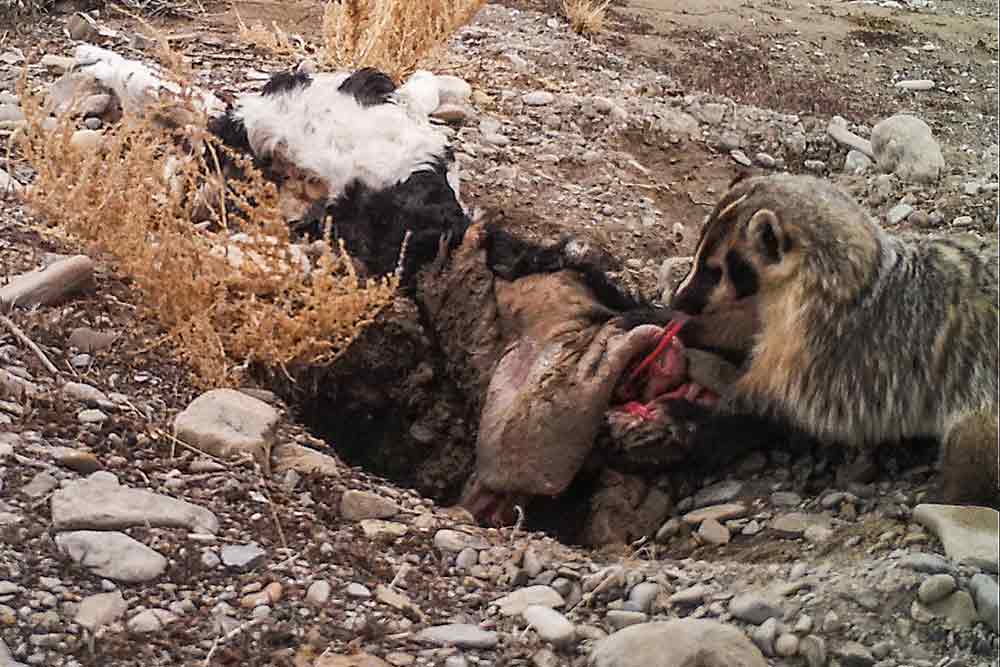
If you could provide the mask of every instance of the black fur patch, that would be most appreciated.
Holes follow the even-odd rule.
[[[295,89],[308,87],[311,83],[312,79],[310,75],[304,72],[292,71],[275,73],[263,87],[262,94],[268,96],[284,93],[293,92]]]
[[[725,258],[728,277],[736,294],[736,298],[741,299],[756,294],[759,289],[759,281],[754,267],[743,259],[737,252],[730,250]]]
[[[251,153],[251,148],[244,122],[233,115],[233,111],[230,107],[223,115],[214,117],[209,120],[207,128],[209,132],[216,136],[226,146],[240,153]]]
[[[756,240],[756,244],[762,256],[767,263],[771,264],[775,264],[780,261],[779,242],[770,223],[763,225],[760,231],[760,237]]]
[[[387,274],[396,269],[402,244],[407,232],[411,233],[404,261],[402,283],[409,285],[419,268],[437,257],[441,235],[450,235],[449,247],[454,248],[460,244],[470,223],[447,181],[444,160],[438,162],[433,170],[416,172],[403,182],[381,191],[374,190],[357,181],[349,185],[338,199],[325,210],[334,220],[333,231],[336,237],[343,240],[350,254],[364,264],[372,275]],[[307,236],[317,238],[323,233],[320,219],[305,229]]]
[[[337,89],[341,92],[352,95],[360,105],[366,107],[386,103],[389,97],[395,90],[395,85],[390,77],[375,68],[363,68],[350,75]]]

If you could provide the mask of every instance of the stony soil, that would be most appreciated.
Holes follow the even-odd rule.
[[[700,480],[649,536],[626,547],[589,551],[514,528],[487,530],[470,525],[472,517],[348,466],[296,422],[296,410],[259,391],[258,411],[278,424],[264,435],[278,466],[270,476],[254,463],[209,458],[170,437],[175,418],[200,392],[155,323],[137,317],[135,290],[97,253],[96,286],[62,305],[14,311],[10,317],[56,364],[58,376],[6,329],[0,342],[0,665],[293,665],[325,665],[583,665],[601,638],[626,626],[682,617],[718,619],[745,632],[774,665],[877,665],[881,667],[997,664],[995,514],[969,515],[994,546],[969,559],[952,541],[954,527],[914,510],[932,475],[928,458],[892,457],[881,478],[867,484],[841,484],[825,459],[780,448],[754,453],[731,468]],[[590,42],[571,33],[546,2],[491,5],[454,39],[434,69],[459,74],[473,85],[476,116],[453,130],[463,174],[462,199],[474,206],[502,211],[509,226],[540,239],[568,232],[593,237],[618,255],[646,295],[659,296],[675,276],[662,259],[691,252],[701,218],[744,160],[762,168],[822,171],[848,188],[891,228],[997,232],[996,8],[975,2],[878,6],[859,3],[705,3],[616,4],[611,31]],[[949,166],[937,185],[913,185],[885,173],[843,174],[846,151],[825,132],[831,116],[840,114],[864,137],[879,120],[906,109],[930,123]],[[234,43],[232,9],[210,3],[198,19],[161,20],[211,88],[236,92],[259,87],[261,75],[289,63]],[[9,201],[0,203],[0,256],[6,277],[46,264],[46,253],[89,253]],[[76,479],[113,486],[109,473],[121,484],[188,502],[218,520],[185,506],[185,519],[163,519],[163,509],[126,520],[113,500],[88,515]],[[53,15],[0,38],[0,54],[22,48],[34,86],[56,78],[37,62],[43,53],[68,54],[67,15]],[[132,543],[102,568],[65,545],[71,530],[119,531],[162,555],[163,561]],[[288,19],[287,28],[313,38],[317,8],[298,3],[241,3],[242,18]],[[89,350],[80,328],[118,334],[107,346]],[[0,90],[12,91],[22,64],[0,62]],[[309,466],[286,463],[302,452],[296,446],[332,453]],[[896,90],[894,80],[934,78],[931,91]],[[106,12],[100,20],[129,36],[138,26]],[[555,607],[573,626],[539,615],[537,607]],[[357,650],[378,657],[367,663],[337,660]],[[32,399],[17,395],[25,380],[38,386]],[[627,502],[620,509],[623,523],[640,510]],[[23,164],[0,164],[27,181]],[[66,382],[87,384],[99,391],[65,389]],[[67,506],[86,515],[67,523]]]

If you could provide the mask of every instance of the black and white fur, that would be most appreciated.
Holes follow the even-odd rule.
[[[273,76],[260,94],[244,96],[210,123],[209,129],[231,148],[251,154],[266,174],[269,159],[280,149],[284,158],[322,178],[328,184],[330,193],[326,201],[316,202],[306,218],[295,226],[311,237],[319,236],[326,215],[334,221],[332,231],[373,274],[387,273],[397,265],[403,241],[409,231],[403,275],[408,275],[438,252],[440,235],[449,234],[453,244],[460,242],[470,221],[457,197],[457,184],[452,176],[453,154],[445,135],[400,103],[392,79],[377,70],[366,68],[353,73],[311,74],[299,70]]]

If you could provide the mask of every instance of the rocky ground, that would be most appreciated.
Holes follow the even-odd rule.
[[[136,293],[100,255],[52,233],[13,201],[0,202],[0,253],[6,278],[0,298],[21,294],[0,342],[0,665],[463,665],[664,664],[901,666],[992,665],[998,660],[997,513],[919,505],[931,469],[899,463],[872,484],[840,483],[823,460],[779,450],[755,452],[726,472],[706,478],[675,506],[664,503],[660,529],[627,547],[587,551],[514,528],[487,530],[471,525],[471,516],[349,467],[295,422],[295,411],[259,388],[200,395],[155,324],[136,317]],[[592,236],[616,253],[648,296],[670,288],[679,266],[662,258],[690,253],[702,216],[740,167],[822,172],[846,186],[893,229],[997,231],[996,32],[981,46],[925,38],[899,26],[949,24],[956,7],[852,6],[886,38],[865,62],[900,73],[888,82],[849,76],[851,62],[776,56],[776,74],[812,73],[822,85],[844,82],[839,107],[745,97],[752,89],[711,89],[694,65],[728,53],[742,63],[725,19],[702,39],[685,20],[667,30],[642,18],[636,6],[618,8],[613,31],[591,42],[574,35],[545,5],[491,5],[456,36],[435,70],[459,74],[473,85],[471,104],[451,115],[467,204],[503,210],[508,225],[540,238],[568,232]],[[212,8],[199,20],[162,21],[213,90],[246,91],[286,63],[235,44],[229,12]],[[40,56],[70,54],[70,16],[56,14],[0,39],[0,149],[20,116],[13,84],[26,64],[35,86],[56,79],[60,61]],[[833,138],[849,128],[862,150],[879,121],[907,109],[924,118],[934,135],[906,177],[878,171],[866,155]],[[959,71],[930,90],[894,88],[896,81],[932,78],[913,63],[936,57],[938,48]],[[111,43],[125,52],[138,26],[102,13],[101,24],[120,31]],[[768,37],[769,54],[807,54],[809,40]],[[69,299],[49,305],[44,286],[53,274],[77,288]],[[683,56],[670,63],[648,57],[655,40]],[[288,16],[303,12],[294,29],[309,33],[308,5],[289,2]],[[995,25],[997,11],[964,4],[967,15]],[[31,175],[17,160],[0,166],[26,183]],[[889,92],[857,99],[879,85]],[[702,663],[682,662],[700,650]],[[26,273],[49,266],[42,278]]]

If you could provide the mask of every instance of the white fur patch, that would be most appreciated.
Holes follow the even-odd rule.
[[[270,96],[248,95],[241,97],[235,105],[235,116],[243,121],[254,154],[262,158],[277,154],[299,167],[311,171],[327,182],[332,200],[356,179],[376,191],[406,180],[414,172],[431,169],[434,163],[445,156],[447,139],[428,122],[408,113],[405,106],[390,103],[363,107],[351,95],[337,90],[348,74],[318,74],[309,86]]]

